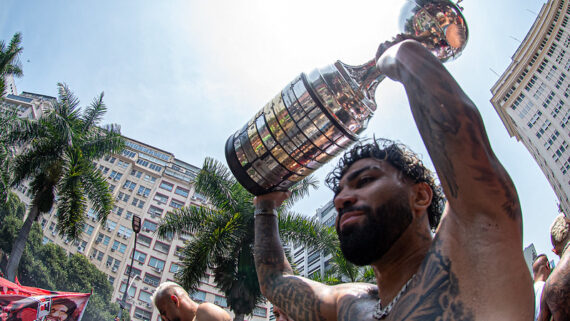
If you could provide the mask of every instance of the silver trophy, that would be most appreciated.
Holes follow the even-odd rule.
[[[290,83],[254,116],[250,121],[227,140],[225,148],[226,159],[232,172],[241,185],[254,195],[259,195],[278,190],[285,190],[295,184],[343,151],[358,139],[358,134],[365,129],[376,108],[374,93],[377,86],[385,77],[376,70],[376,58],[360,66],[349,66],[340,61],[299,76]],[[467,26],[460,8],[454,3],[448,0],[407,0],[402,7],[399,20],[402,34],[397,37],[413,38],[419,41],[431,52],[443,62],[458,57],[466,45],[468,34]]]

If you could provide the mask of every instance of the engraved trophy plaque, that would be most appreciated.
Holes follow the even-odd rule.
[[[240,184],[255,196],[278,190],[285,190],[304,178],[347,148],[358,139],[358,134],[365,129],[376,108],[374,93],[377,86],[385,77],[376,70],[376,58],[360,66],[350,66],[338,61],[333,64],[314,70],[308,74],[303,73],[292,81],[239,130],[227,139],[225,150],[226,159],[230,169]],[[420,41],[428,50],[442,61],[457,58],[466,45],[468,32],[465,20],[459,7],[449,0],[407,0],[401,8],[399,23],[403,34]]]

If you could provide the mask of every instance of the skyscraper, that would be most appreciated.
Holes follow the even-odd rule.
[[[570,84],[568,78],[570,71],[570,28],[569,24],[570,10],[567,0],[550,0],[544,4],[533,25],[523,41],[512,57],[511,64],[491,89],[492,95],[491,102],[504,124],[509,134],[525,145],[546,176],[559,200],[561,210],[570,218],[570,153],[569,149],[570,137],[570,112],[568,98],[570,94]]]

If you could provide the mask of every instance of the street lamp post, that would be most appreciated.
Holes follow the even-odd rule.
[[[135,234],[133,251],[132,252],[130,269],[128,274],[127,285],[120,304],[120,308],[118,316],[119,320],[122,320],[122,314],[125,309],[127,296],[128,295],[128,291],[131,285],[130,278],[131,278],[134,260],[134,256],[136,251],[137,236],[140,231],[141,227],[141,220],[139,216],[133,214],[132,223],[132,228]],[[132,279],[134,283],[134,281],[138,276]]]

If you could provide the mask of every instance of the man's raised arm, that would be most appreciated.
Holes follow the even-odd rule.
[[[336,320],[336,297],[334,288],[323,284],[294,275],[290,265],[286,258],[279,236],[278,227],[278,219],[276,209],[289,195],[285,192],[275,192],[255,198],[255,264],[262,293],[273,303],[285,311],[294,320],[314,321],[319,320]]]
[[[522,243],[522,230],[520,206],[515,188],[510,178],[494,154],[489,143],[479,111],[442,64],[418,42],[407,40],[391,47],[380,56],[377,65],[381,72],[404,85],[415,121],[438,174],[450,207],[455,214],[461,217],[462,222],[473,222],[474,218],[480,219],[491,218],[495,223],[504,222],[509,231],[508,235]]]

